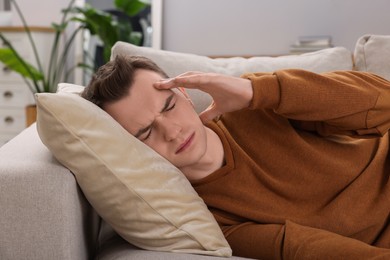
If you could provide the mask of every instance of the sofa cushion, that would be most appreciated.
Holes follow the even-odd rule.
[[[112,52],[112,58],[118,55],[139,55],[147,57],[151,59],[155,62],[171,77],[181,74],[188,71],[197,71],[221,73],[229,75],[238,76],[250,72],[271,72],[276,70],[292,68],[299,68],[309,70],[315,72],[323,72],[337,70],[352,70],[353,66],[352,53],[344,47],[336,47],[299,55],[291,55],[276,57],[257,57],[245,58],[241,57],[221,58],[217,58],[213,59],[205,56],[167,51],[144,47],[135,46],[129,43],[119,42],[114,45]],[[211,98],[205,93],[192,89],[187,89],[188,92],[194,102],[196,111],[201,113],[211,102]]]
[[[169,252],[160,252],[148,251],[137,248],[123,240],[123,239],[116,235],[110,238],[101,248],[96,258],[100,260],[118,260],[141,259],[176,260],[226,260],[226,258],[224,257],[213,256],[213,257],[190,254],[181,254]],[[234,256],[227,259],[232,260],[249,260],[249,258],[246,258]]]
[[[298,55],[289,55],[277,57],[259,57],[259,56],[248,58],[239,57],[223,58],[211,58],[204,56],[192,54],[172,52],[145,47],[136,46],[129,43],[121,42],[117,42],[112,49],[112,58],[118,54],[127,55],[139,55],[147,57],[151,59],[155,62],[171,77],[175,76],[188,71],[196,71],[213,72],[236,76],[239,76],[246,73],[257,72],[270,72],[281,69],[298,68],[306,69],[315,72],[322,72],[336,70],[351,70],[353,65],[351,52],[343,47],[330,48],[314,52]]]
[[[355,69],[360,71],[364,71],[371,72],[390,80],[390,35],[365,35],[358,39],[355,48],[354,56],[355,62]]]
[[[88,200],[102,218],[119,234],[130,243],[144,249],[221,256],[231,256],[231,250],[218,225],[202,200],[197,194],[183,174],[171,164],[147,146],[131,135],[103,110],[90,102],[82,98],[77,93],[83,88],[63,83],[59,88],[59,93],[44,93],[36,95],[36,99],[38,111],[37,120],[37,127],[39,135],[42,141],[59,161],[73,172],[79,185]]]

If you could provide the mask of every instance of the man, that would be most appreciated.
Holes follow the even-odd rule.
[[[390,118],[390,82],[369,73],[345,71],[317,74],[301,70],[284,70],[273,73],[251,73],[240,78],[208,73],[190,72],[170,79],[151,61],[142,57],[117,57],[98,71],[82,95],[104,109],[129,132],[162,155],[183,172],[206,203],[220,225],[235,255],[265,259],[390,259],[390,230],[389,223],[390,201],[390,161],[388,157]],[[182,88],[197,88],[210,94],[213,98],[213,104],[198,117]]]

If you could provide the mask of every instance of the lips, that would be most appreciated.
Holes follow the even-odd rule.
[[[179,147],[176,151],[175,154],[178,154],[182,152],[188,148],[191,144],[193,140],[195,133],[194,133],[188,137]]]

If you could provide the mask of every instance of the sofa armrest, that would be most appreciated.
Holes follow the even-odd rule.
[[[374,73],[390,81],[390,47],[389,49],[390,41],[390,35],[364,35],[358,39],[354,51],[355,69],[359,71],[365,71],[369,72]]]
[[[59,164],[47,149],[41,142],[37,133],[35,124],[34,124],[12,140],[0,148],[0,203],[1,207],[0,220],[0,259],[88,259],[93,257],[96,240],[96,234],[98,218],[77,185],[75,179],[68,169]]]

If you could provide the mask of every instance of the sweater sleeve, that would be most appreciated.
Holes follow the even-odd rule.
[[[298,259],[302,260],[309,259],[363,259],[367,260],[372,259],[390,259],[390,249],[387,249],[375,247],[358,240],[346,237],[328,231],[302,226],[287,220],[286,225],[245,223],[237,226],[222,227],[226,237],[232,249],[234,255],[258,259]]]
[[[320,74],[297,69],[277,71],[273,73],[254,73],[241,76],[251,80],[254,94],[250,109],[271,109],[276,113],[295,121],[296,125],[306,130],[314,130],[323,135],[336,134],[359,135],[384,135],[390,129],[390,82],[376,75],[364,72],[348,71],[331,72]]]

